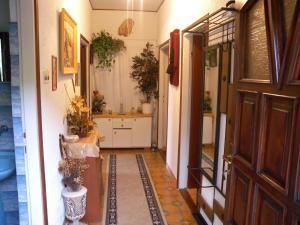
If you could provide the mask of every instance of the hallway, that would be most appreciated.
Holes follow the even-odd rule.
[[[176,187],[176,181],[174,177],[168,169],[162,157],[160,152],[153,152],[150,150],[128,150],[124,149],[120,150],[107,150],[103,149],[105,150],[101,150],[101,154],[104,158],[102,166],[103,172],[103,182],[104,188],[107,188],[107,173],[109,154],[116,154],[117,156],[142,154],[149,169],[151,177],[153,181],[155,189],[158,195],[161,206],[162,206],[163,212],[167,221],[168,225],[198,225],[194,218],[188,206],[181,195],[180,191]],[[102,225],[104,224],[98,223],[92,223],[88,225]],[[102,204],[106,204],[106,198],[102,198],[105,202]]]

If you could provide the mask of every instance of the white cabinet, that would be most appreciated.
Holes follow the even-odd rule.
[[[132,139],[132,143],[133,147],[136,147],[151,146],[151,128],[152,122],[151,117],[147,117],[143,118],[134,118],[133,121],[133,125],[132,134],[133,132]]]
[[[128,148],[132,146],[132,134],[131,129],[113,129],[113,142],[112,144],[113,148]]]
[[[152,119],[151,117],[144,117],[138,116],[140,117],[126,118],[94,118],[94,120],[97,124],[100,134],[104,135],[104,140],[100,143],[100,147],[105,148],[140,148],[151,147]]]
[[[97,123],[97,127],[101,135],[104,136],[103,142],[102,140],[100,143],[100,147],[108,148],[112,148],[113,147],[112,143],[113,137],[113,133],[112,128],[113,128],[112,124],[112,119],[110,118],[98,118],[93,120]]]

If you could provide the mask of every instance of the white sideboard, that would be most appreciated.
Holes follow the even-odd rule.
[[[105,148],[144,148],[151,147],[151,137],[152,121],[152,117],[148,115],[138,114],[132,114],[120,115],[109,114],[105,115],[99,115],[94,116],[94,120],[96,123],[100,133],[104,138],[102,142],[100,142],[100,147]]]

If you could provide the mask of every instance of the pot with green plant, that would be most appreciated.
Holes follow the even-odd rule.
[[[98,60],[97,68],[108,69],[110,72],[112,67],[115,62],[115,56],[120,52],[126,50],[126,48],[123,40],[114,38],[112,36],[109,32],[103,30],[98,33],[94,33],[92,37],[92,42],[91,47],[93,55],[95,55],[98,59]]]
[[[141,54],[132,58],[133,62],[131,67],[132,71],[130,75],[133,80],[137,81],[137,85],[136,88],[143,94],[144,98],[142,108],[144,114],[152,114],[152,107],[151,103],[152,99],[158,97],[158,84],[159,68],[159,64],[156,58],[152,49],[153,45],[147,42],[146,46],[143,50]]]
[[[98,90],[94,90],[93,92],[92,105],[92,112],[95,113],[103,113],[104,109],[106,105],[106,102],[104,100],[104,96],[100,94]]]

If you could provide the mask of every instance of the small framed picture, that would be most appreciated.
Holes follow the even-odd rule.
[[[77,24],[67,12],[64,8],[61,12],[60,15],[60,62],[62,73],[63,74],[73,74],[77,73]]]
[[[57,90],[57,86],[58,72],[57,58],[56,56],[52,56],[51,58],[52,70],[52,91],[53,91]]]

